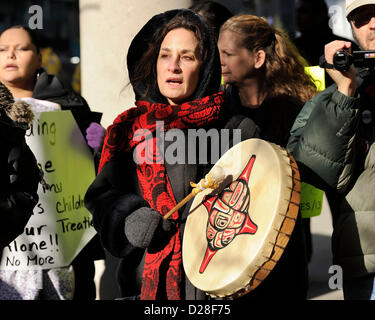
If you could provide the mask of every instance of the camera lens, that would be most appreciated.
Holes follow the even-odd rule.
[[[340,71],[344,71],[348,70],[351,64],[351,56],[350,56],[344,51],[337,51],[334,56],[333,59],[333,64],[335,68],[336,69]]]

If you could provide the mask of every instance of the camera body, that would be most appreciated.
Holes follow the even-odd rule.
[[[375,69],[375,51],[354,51],[351,53],[342,50],[336,52],[333,58],[333,64],[335,68],[340,71],[347,71],[352,64],[357,67],[363,67],[371,69]]]

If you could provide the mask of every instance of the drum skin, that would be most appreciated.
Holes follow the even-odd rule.
[[[298,213],[300,198],[300,179],[298,169],[294,160],[283,148],[260,139],[249,139],[234,146],[223,155],[215,165],[224,168],[226,178],[216,190],[208,189],[196,195],[190,209],[185,228],[182,252],[185,273],[192,284],[212,297],[236,298],[253,290],[263,281],[272,270],[280,258],[293,230]]]

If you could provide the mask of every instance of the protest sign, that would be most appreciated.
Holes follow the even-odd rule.
[[[301,184],[301,195],[300,208],[301,214],[303,218],[309,218],[320,215],[322,211],[323,207],[323,201],[324,191],[321,190],[307,183],[303,182]]]
[[[12,270],[29,269],[47,269],[67,266],[91,239],[96,233],[93,227],[92,216],[84,206],[83,200],[86,190],[95,177],[95,171],[93,157],[70,111],[35,112],[35,118],[31,127],[26,134],[26,141],[35,155],[40,166],[43,170],[45,180],[50,186],[49,190],[40,184],[38,189],[39,201],[23,233],[4,248],[0,269]]]

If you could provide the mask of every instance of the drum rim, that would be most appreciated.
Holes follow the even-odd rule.
[[[290,159],[290,163],[292,170],[292,180],[293,184],[291,192],[290,201],[282,223],[273,247],[272,253],[262,265],[257,270],[245,286],[230,294],[226,295],[221,295],[207,294],[213,297],[220,297],[232,299],[238,298],[254,290],[262,283],[275,267],[284,252],[285,249],[288,244],[294,228],[298,216],[301,190],[301,182],[297,164],[294,158],[291,154],[287,153],[288,158]],[[285,223],[289,221],[289,224]]]

